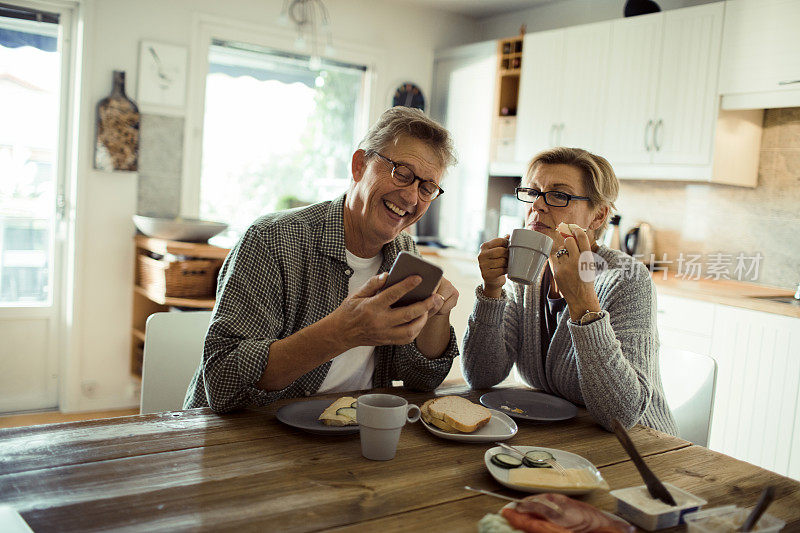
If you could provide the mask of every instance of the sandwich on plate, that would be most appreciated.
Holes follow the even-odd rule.
[[[422,418],[425,422],[447,432],[454,433],[473,433],[488,423],[491,418],[491,411],[485,407],[459,396],[445,396],[427,400],[420,409]]]

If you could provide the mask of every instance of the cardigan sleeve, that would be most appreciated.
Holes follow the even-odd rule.
[[[482,287],[478,286],[475,291],[476,300],[473,312],[469,318],[463,344],[462,371],[467,382],[474,389],[488,388],[504,380],[509,374],[520,352],[522,339],[521,308],[521,292],[515,292],[510,299],[504,288],[499,299],[490,298],[484,295]]]
[[[601,295],[601,306],[606,312],[603,317],[587,325],[581,326],[569,321],[569,329],[576,352],[579,384],[587,409],[596,421],[611,431],[611,420],[617,418],[626,427],[631,427],[639,421],[652,399],[654,387],[650,377],[655,375],[658,353],[658,344],[655,322],[655,288],[645,266],[637,262],[631,274],[622,274],[618,271]]]

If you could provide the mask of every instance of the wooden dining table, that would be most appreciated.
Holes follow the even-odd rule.
[[[289,402],[337,398],[336,394],[289,400],[227,414],[217,414],[206,408],[60,424],[0,429],[0,504],[14,508],[35,532],[60,531],[353,531],[397,532],[477,531],[477,523],[485,514],[498,512],[507,502],[463,489],[467,485],[521,498],[527,495],[499,485],[484,465],[484,452],[495,444],[458,442],[434,436],[420,423],[408,424],[402,431],[394,460],[372,461],[361,457],[359,435],[316,435],[288,426],[276,419],[276,410]],[[769,512],[787,522],[784,531],[800,531],[800,482],[640,425],[629,432],[648,465],[661,479],[707,500],[706,508],[732,504],[752,508],[766,484],[777,487],[776,498]],[[513,445],[531,445],[564,450],[583,456],[597,467],[612,489],[643,484],[640,475],[614,436],[597,425],[583,408],[576,418],[549,424],[518,420],[519,432],[506,442]],[[434,396],[458,394],[477,402],[483,391],[451,386],[424,393],[395,388],[372,391],[397,394],[418,405]],[[604,490],[579,498],[603,510],[615,512],[615,499]],[[666,531],[684,531],[684,525]]]

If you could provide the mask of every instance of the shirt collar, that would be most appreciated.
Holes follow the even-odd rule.
[[[344,228],[344,221],[343,217],[346,194],[342,194],[330,202],[325,218],[322,237],[319,247],[321,253],[346,264]],[[382,247],[383,259],[379,272],[388,271],[399,253],[402,249],[399,242],[402,237],[399,236]]]

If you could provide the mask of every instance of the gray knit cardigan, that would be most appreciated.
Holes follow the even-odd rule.
[[[607,263],[607,267],[593,282],[605,317],[582,327],[572,322],[567,308],[561,315],[543,364],[540,336],[540,281],[530,286],[509,283],[510,295],[504,290],[500,299],[486,298],[480,286],[476,289],[477,300],[465,334],[462,367],[466,379],[472,388],[489,388],[507,377],[515,363],[521,377],[531,386],[586,407],[593,418],[606,429],[611,430],[611,420],[617,417],[627,428],[639,423],[673,435],[677,435],[677,428],[664,396],[658,364],[659,339],[656,324],[656,291],[647,268],[624,253],[601,246],[597,252]]]

